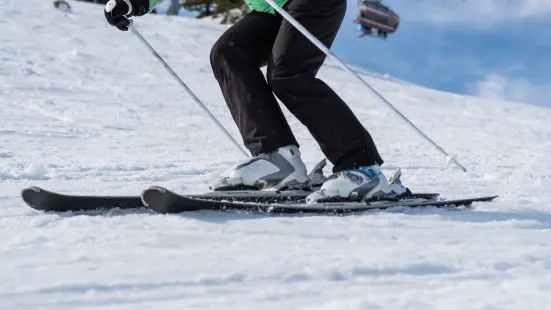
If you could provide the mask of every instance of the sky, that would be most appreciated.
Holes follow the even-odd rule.
[[[551,0],[384,0],[388,5],[400,15],[401,22],[397,32],[390,35],[386,40],[370,37],[359,38],[354,19],[357,13],[357,0],[348,0],[347,13],[332,50],[337,56],[346,62],[380,73],[435,89],[457,93],[504,100],[523,102],[542,106],[551,107]],[[161,12],[168,4],[168,0],[160,6]],[[193,15],[183,11],[181,15],[188,16]]]
[[[358,33],[353,22],[357,11],[357,1],[349,0],[347,15],[332,50],[339,58],[367,69],[436,89],[457,93],[522,102],[551,107],[551,0],[386,0],[387,4],[401,16],[401,23],[397,31],[385,40],[369,37],[358,38]]]

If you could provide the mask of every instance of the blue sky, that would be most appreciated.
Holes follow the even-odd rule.
[[[347,14],[332,49],[337,56],[345,61],[377,72],[432,88],[451,92],[534,104],[551,108],[551,0],[385,0],[400,16],[402,22],[397,32],[389,36],[387,40],[369,37],[358,38],[357,26],[352,22],[357,12],[357,0],[348,0]],[[162,4],[161,11],[168,5],[167,0]],[[193,15],[182,11],[180,15]]]
[[[400,15],[402,21],[398,31],[385,40],[369,37],[358,38],[353,21],[356,13],[356,1],[349,0],[347,16],[332,49],[337,56],[346,61],[371,70],[433,88],[453,92],[528,103],[551,107],[551,0],[390,0],[386,2]]]

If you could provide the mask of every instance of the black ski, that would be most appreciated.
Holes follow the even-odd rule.
[[[131,209],[144,207],[141,196],[101,196],[79,195],[68,195],[50,191],[37,187],[32,187],[24,188],[21,194],[23,199],[26,204],[35,209],[45,211],[65,212],[70,211],[85,211],[113,209],[117,208],[124,209]],[[229,191],[217,191],[200,194],[187,195],[187,197],[205,199],[217,201],[253,202],[258,203],[279,203],[302,202],[306,196],[311,192],[307,191],[264,191],[242,190],[233,190]],[[439,195],[435,193],[416,194],[416,197],[428,199],[435,198]]]
[[[286,201],[268,203],[215,200],[177,194],[167,189],[160,187],[154,186],[145,190],[142,194],[142,201],[146,207],[156,212],[163,214],[180,213],[188,211],[207,210],[232,210],[266,212],[275,213],[326,213],[337,214],[387,208],[400,206],[407,207],[412,207],[433,206],[437,207],[454,206],[469,206],[474,202],[491,201],[498,196],[494,196],[452,200],[437,200],[437,194],[412,194],[397,201],[381,201],[365,203],[355,202],[340,202],[309,204],[295,201],[293,202],[284,202]]]
[[[31,207],[37,210],[62,212],[71,211],[85,211],[120,208],[121,209],[131,209],[144,207],[140,196],[97,196],[75,195],[68,195],[45,190],[35,186],[23,189],[21,195],[24,202]]]

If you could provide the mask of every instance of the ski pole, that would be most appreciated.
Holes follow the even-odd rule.
[[[465,172],[467,171],[460,163],[456,161],[455,156],[451,156],[418,128],[394,106],[357,74],[335,55],[321,42],[314,36],[310,32],[288,13],[280,7],[272,0],[266,0],[270,5],[316,46],[329,57],[337,61],[344,70],[354,76],[357,80],[371,91],[380,99],[385,103],[405,121],[426,140],[442,153],[446,156],[448,165],[452,161]]]
[[[247,157],[249,156],[241,147],[237,142],[225,128],[201,101],[181,79],[155,50],[138,31],[135,27],[131,24],[129,28],[138,38],[150,51],[163,65],[164,67],[180,85],[196,103],[211,119],[233,144]]]

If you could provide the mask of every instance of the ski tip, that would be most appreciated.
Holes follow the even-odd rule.
[[[468,201],[470,202],[464,204],[467,206],[470,206],[474,203],[479,202],[493,202],[494,200],[495,199],[499,197],[500,196],[495,195],[493,196],[483,196],[474,198],[458,199],[458,201]]]
[[[141,199],[144,206],[148,207],[150,206],[148,202],[151,196],[156,196],[160,194],[164,194],[171,191],[163,187],[159,186],[149,186],[142,191],[141,195]]]
[[[21,197],[24,202],[29,206],[35,209],[40,210],[39,205],[37,202],[38,196],[37,198],[37,193],[44,191],[42,188],[34,186],[30,186],[23,189],[22,189],[21,193]]]
[[[154,191],[158,191],[163,193],[169,191],[169,190],[163,187],[159,186],[150,186],[146,188],[141,192]]]
[[[21,190],[21,196],[25,202],[28,202],[32,196],[33,195],[42,191],[44,191],[42,188],[34,186],[30,186]]]
[[[22,191],[22,193],[25,192],[32,191],[36,192],[45,191],[41,188],[36,186],[27,186],[29,187],[25,187]]]
[[[485,200],[490,200],[488,201],[495,200],[493,199],[500,197],[496,195],[492,196],[487,196],[481,197],[478,199]],[[477,198],[472,198],[475,199]]]
[[[168,189],[160,186],[150,186],[145,189],[142,193],[141,198],[143,205],[147,208],[161,214],[165,214],[170,213],[170,203],[176,194]]]

